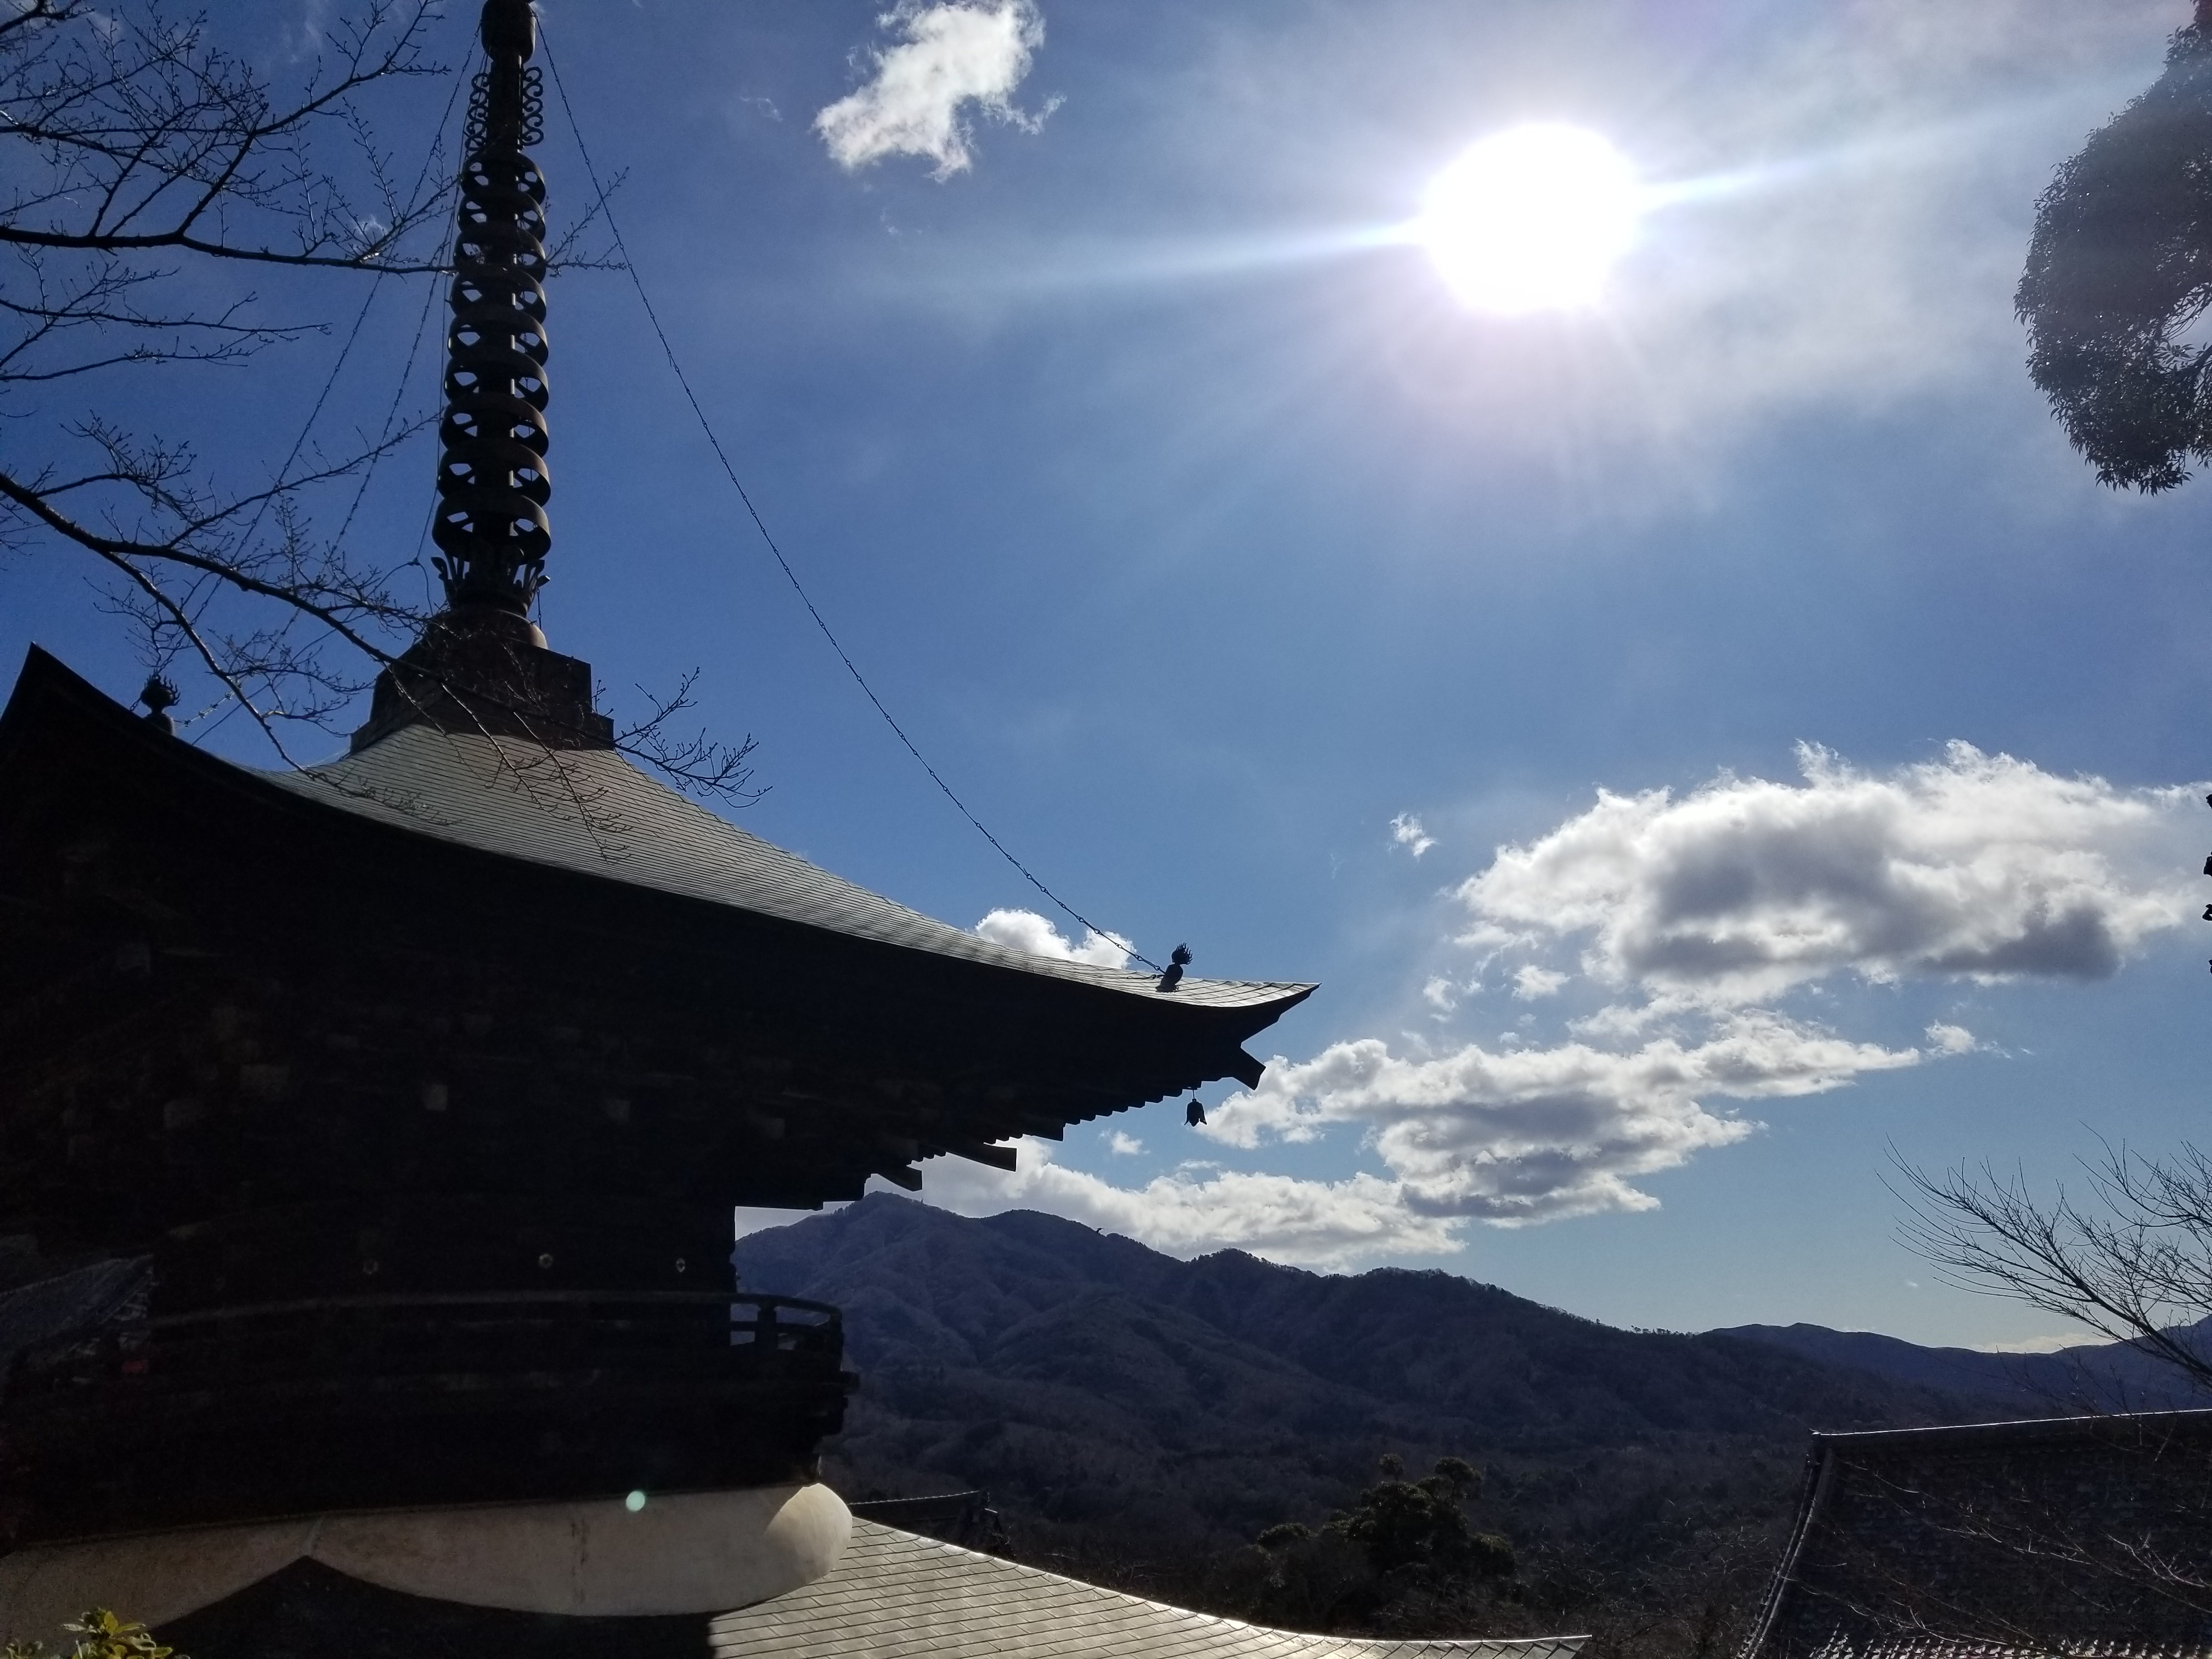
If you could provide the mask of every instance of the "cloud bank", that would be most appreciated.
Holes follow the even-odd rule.
[[[1516,1226],[1608,1211],[1651,1209],[1657,1200],[1631,1184],[1634,1177],[1679,1166],[1698,1151],[1735,1143],[1754,1132],[1754,1122],[1709,1109],[1710,1099],[1775,1099],[1832,1091],[1868,1072],[1915,1066],[1925,1054],[1852,1042],[1771,1012],[1738,1014],[1702,1041],[1688,1044],[1668,1036],[1622,1052],[1578,1042],[1495,1053],[1474,1043],[1436,1058],[1404,1059],[1376,1038],[1338,1043],[1304,1064],[1276,1063],[1256,1091],[1236,1096],[1213,1112],[1202,1133],[1228,1146],[1254,1149],[1269,1139],[1310,1140],[1332,1124],[1358,1125],[1393,1176],[1405,1206],[1415,1214]]]
[[[2128,790],[1954,743],[1937,758],[1877,776],[1806,745],[1794,784],[1724,774],[1688,793],[1600,793],[1595,805],[1525,845],[1507,846],[1450,896],[1471,925],[1458,943],[1484,954],[1472,980],[1431,976],[1419,994],[1435,1019],[1450,1018],[1490,974],[1522,1004],[1548,1002],[1580,981],[1607,998],[1549,1045],[1522,1035],[1534,1013],[1495,1042],[1406,1048],[1375,1036],[1335,1042],[1304,1062],[1275,1058],[1261,1085],[1214,1106],[1200,1132],[1227,1156],[1347,1133],[1381,1169],[1330,1182],[1189,1165],[1130,1188],[1055,1163],[1042,1143],[1024,1143],[1016,1172],[929,1164],[927,1194],[966,1214],[1034,1206],[1118,1232],[1181,1256],[1226,1247],[1322,1268],[1458,1250],[1470,1226],[1516,1227],[1657,1206],[1639,1181],[1759,1132],[1744,1105],[1832,1093],[1863,1078],[1985,1051],[1971,1030],[1940,1018],[1910,1048],[1860,1040],[1772,1005],[1840,975],[1877,984],[2107,978],[2154,933],[2191,917],[2185,790]],[[1111,941],[1071,945],[1040,915],[1001,910],[977,930],[1024,949],[1070,957]],[[1528,958],[1566,951],[1575,972]],[[1133,1156],[1139,1144],[1116,1133],[1111,1150]]]
[[[819,111],[813,124],[838,165],[851,171],[887,156],[912,154],[934,162],[933,177],[941,181],[972,166],[972,131],[963,112],[972,106],[994,120],[1034,131],[1054,106],[1032,117],[1010,101],[1043,40],[1043,20],[1031,0],[952,0],[927,6],[905,0],[878,21],[897,37],[896,44],[872,53],[873,76],[864,86]]]
[[[1308,1141],[1338,1124],[1360,1128],[1389,1172],[1329,1182],[1188,1166],[1133,1188],[1055,1163],[1048,1143],[1023,1140],[1014,1173],[944,1158],[924,1166],[928,1200],[971,1216],[1032,1207],[1127,1236],[1179,1257],[1231,1247],[1299,1265],[1338,1268],[1375,1258],[1448,1254],[1460,1249],[1468,1222],[1515,1227],[1601,1212],[1652,1209],[1658,1200],[1632,1185],[1633,1177],[1679,1166],[1698,1152],[1744,1139],[1758,1125],[1707,1109],[1705,1098],[1762,1099],[1809,1095],[1842,1087],[1865,1072],[1909,1066],[1950,1048],[1887,1050],[1769,1015],[1745,1015],[1701,1044],[1661,1038],[1624,1054],[1580,1044],[1497,1054],[1474,1044],[1440,1058],[1409,1060],[1374,1038],[1336,1044],[1304,1064],[1276,1060],[1259,1090],[1231,1097],[1200,1131],[1221,1146],[1251,1150],[1271,1141]]]
[[[1800,785],[1723,776],[1679,799],[1664,789],[1624,796],[1601,791],[1596,805],[1530,844],[1501,848],[1490,868],[1461,885],[1457,895],[1489,938],[1589,936],[1581,966],[1606,984],[1715,1006],[1741,1006],[1843,971],[1880,983],[1912,977],[2104,979],[2154,931],[2178,925],[2187,908],[2169,815],[2176,793],[2118,790],[2099,778],[2061,778],[2028,763],[1953,742],[1940,759],[1879,777],[1858,773],[1815,746],[1800,748]]]

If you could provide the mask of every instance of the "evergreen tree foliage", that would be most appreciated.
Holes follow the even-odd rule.
[[[2030,374],[2105,484],[2156,493],[2188,479],[2191,463],[2212,459],[2212,347],[2193,336],[2212,299],[2212,17],[2201,7],[2197,21],[2173,36],[2163,75],[2063,164],[2039,202],[2034,234],[2014,303],[2031,335]]]
[[[1449,1456],[1439,1459],[1431,1474],[1415,1482],[1404,1480],[1402,1462],[1393,1453],[1381,1460],[1382,1480],[1362,1492],[1352,1507],[1333,1517],[1327,1530],[1359,1547],[1377,1574],[1422,1568],[1485,1577],[1510,1575],[1515,1558],[1510,1543],[1502,1537],[1474,1534],[1462,1504],[1480,1492],[1481,1474],[1463,1460]]]

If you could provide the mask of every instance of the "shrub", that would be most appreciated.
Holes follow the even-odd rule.
[[[79,1637],[67,1659],[187,1659],[159,1643],[144,1625],[124,1620],[110,1610],[96,1608],[83,1613],[77,1620],[64,1624],[63,1630]],[[0,1651],[0,1659],[47,1659],[44,1644],[34,1640],[27,1644],[11,1641]]]

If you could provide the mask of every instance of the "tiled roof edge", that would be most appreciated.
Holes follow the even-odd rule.
[[[1587,1633],[1557,1637],[1509,1638],[1397,1638],[1320,1635],[1283,1629],[1200,1612],[961,1547],[925,1535],[856,1517],[856,1524],[871,1526],[927,1548],[1080,1588],[1143,1606],[1156,1612],[1234,1629],[1255,1631],[1306,1641],[1334,1642],[1367,1650],[1388,1649],[1425,1649],[1445,1654],[1461,1654],[1480,1650],[1499,1649],[1527,1651],[1533,1659],[1540,1659],[1536,1650],[1564,1649],[1571,1655],[1591,1638]]]

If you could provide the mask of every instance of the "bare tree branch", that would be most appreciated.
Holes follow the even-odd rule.
[[[1900,1230],[1908,1246],[1930,1261],[1947,1281],[1972,1291],[2009,1297],[2075,1322],[2166,1363],[2200,1388],[2212,1389],[2212,1355],[2193,1328],[2212,1315],[2212,1159],[2192,1145],[2162,1160],[2106,1145],[2100,1159],[2084,1164],[2090,1202],[2081,1203],[2061,1186],[2048,1200],[2039,1196],[2019,1170],[2004,1176],[1990,1166],[1950,1169],[1936,1176],[1899,1164],[1910,1213]]]
[[[222,45],[206,14],[178,12],[168,0],[7,0],[0,13],[0,419],[21,423],[0,465],[0,552],[64,554],[88,560],[104,584],[100,605],[136,633],[150,671],[195,665],[240,704],[289,764],[288,731],[335,725],[372,678],[422,634],[429,607],[396,597],[399,566],[361,557],[345,542],[375,466],[435,421],[403,415],[404,376],[380,425],[328,455],[302,438],[264,484],[244,489],[220,478],[194,447],[118,417],[125,402],[88,412],[55,401],[142,370],[231,368],[329,331],[327,322],[295,320],[325,272],[387,276],[453,271],[449,232],[459,161],[433,130],[418,167],[380,141],[371,106],[415,80],[444,74],[425,51],[443,0],[359,0],[323,28],[320,52],[295,70],[274,71]],[[740,805],[750,802],[750,744],[666,737],[668,722],[691,706],[695,674],[620,735],[619,747],[688,792]],[[556,244],[545,270],[605,265],[574,252],[600,210],[595,204]],[[556,802],[592,816],[548,739],[544,782]],[[295,318],[275,318],[241,280],[252,270],[281,285]],[[318,534],[313,511],[339,482],[331,506],[336,535]],[[530,772],[535,763],[498,744],[504,767]]]
[[[616,748],[657,769],[685,792],[741,805],[752,805],[767,793],[765,788],[750,787],[753,770],[748,761],[757,744],[750,734],[734,746],[714,739],[704,730],[689,739],[672,739],[666,728],[676,715],[696,706],[692,693],[702,672],[696,667],[684,675],[672,693],[659,696],[641,685],[637,689],[650,709],[643,719],[616,733]]]
[[[424,608],[396,600],[387,570],[314,537],[307,507],[324,487],[367,472],[422,428],[423,420],[387,420],[385,432],[247,491],[218,485],[190,446],[137,434],[112,413],[55,408],[52,398],[142,369],[228,368],[328,331],[325,323],[270,318],[258,296],[220,273],[223,264],[310,266],[383,276],[443,270],[451,175],[438,135],[421,165],[400,169],[374,138],[364,99],[440,70],[424,54],[437,0],[362,0],[324,34],[322,52],[283,85],[216,40],[204,15],[178,15],[161,0],[95,7],[85,0],[15,0],[0,22],[0,418],[27,422],[0,466],[0,550],[88,556],[112,580],[106,606],[138,629],[154,668],[184,653],[238,697],[275,741],[277,722],[327,720],[419,629]]]

